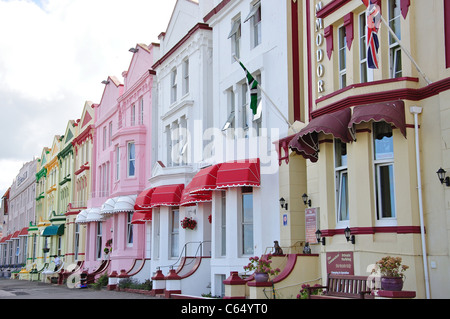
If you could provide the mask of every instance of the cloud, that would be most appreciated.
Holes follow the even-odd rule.
[[[0,165],[5,165],[14,160],[21,163],[17,167],[39,155],[43,146],[50,146],[54,135],[64,134],[67,122],[80,117],[85,101],[100,102],[104,87],[100,82],[112,74],[122,80],[121,73],[128,69],[132,56],[128,49],[139,43],[158,42],[157,36],[167,28],[176,0],[22,0],[0,0],[0,135]],[[6,170],[0,170],[0,184],[4,181],[3,175]],[[0,193],[9,186],[0,185]]]

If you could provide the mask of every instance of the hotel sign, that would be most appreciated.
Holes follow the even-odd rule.
[[[320,94],[325,91],[324,85],[325,86],[324,80],[322,79],[325,71],[322,62],[324,58],[324,51],[322,48],[324,41],[324,36],[323,29],[324,31],[323,19],[317,17],[317,13],[321,10],[323,6],[322,1],[319,1],[315,6],[315,12],[316,16],[315,25],[315,30],[316,60],[317,64],[316,73],[318,79],[317,84],[317,92]]]
[[[328,274],[347,275],[354,275],[354,263],[353,252],[326,252],[327,272]]]
[[[315,233],[316,232],[318,228],[318,224],[319,208],[309,208],[305,210],[305,241],[316,245],[317,241]]]

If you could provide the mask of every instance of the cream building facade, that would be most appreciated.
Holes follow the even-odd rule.
[[[409,265],[403,290],[415,290],[418,298],[445,298],[449,296],[448,284],[449,248],[448,225],[450,189],[438,179],[436,172],[441,168],[449,170],[449,107],[447,102],[450,92],[449,1],[436,0],[432,2],[395,0],[371,1],[380,8],[387,25],[382,22],[379,32],[378,70],[369,68],[366,7],[362,1],[300,1],[288,0],[290,102],[290,119],[295,125],[285,139],[280,140],[280,193],[292,198],[288,212],[291,222],[282,229],[282,243],[289,246],[298,241],[313,241],[313,252],[320,253],[322,281],[331,272],[336,271],[327,262],[340,253],[350,256],[345,271],[357,275],[370,275],[371,266],[382,257],[388,255],[402,257],[404,264]],[[311,212],[318,214],[316,224],[312,228],[306,216]],[[313,233],[319,229],[326,245],[318,244]],[[348,227],[355,238],[355,243],[346,240],[344,230]],[[303,203],[301,194],[308,194],[312,207]]]

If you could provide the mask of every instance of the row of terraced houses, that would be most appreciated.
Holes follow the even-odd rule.
[[[325,284],[329,273],[368,277],[372,265],[385,256],[398,256],[408,267],[402,293],[386,297],[447,298],[450,294],[450,187],[450,124],[450,1],[371,0],[177,0],[166,30],[159,35],[159,43],[137,44],[130,49],[131,62],[120,77],[105,75],[102,99],[80,106],[80,119],[68,120],[65,132],[58,132],[38,157],[23,165],[1,202],[0,276],[15,279],[65,283],[77,274],[91,282],[106,274],[112,290],[122,278],[153,281],[153,294],[212,295],[227,298],[296,298],[303,284]],[[255,283],[253,274],[244,270],[251,257],[275,253],[272,265],[282,270],[267,283]],[[377,68],[371,68],[375,47],[371,47],[371,22],[366,5],[379,9],[383,20],[377,34],[379,49],[376,55]],[[245,67],[259,86],[249,84]]]

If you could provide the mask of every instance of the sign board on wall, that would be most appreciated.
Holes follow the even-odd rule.
[[[305,241],[313,244],[317,243],[317,241],[315,233],[316,232],[318,228],[319,209],[320,208],[317,207],[313,208],[307,208],[305,211]]]
[[[327,270],[327,274],[348,275],[354,275],[354,265],[353,252],[327,252],[326,254]]]

